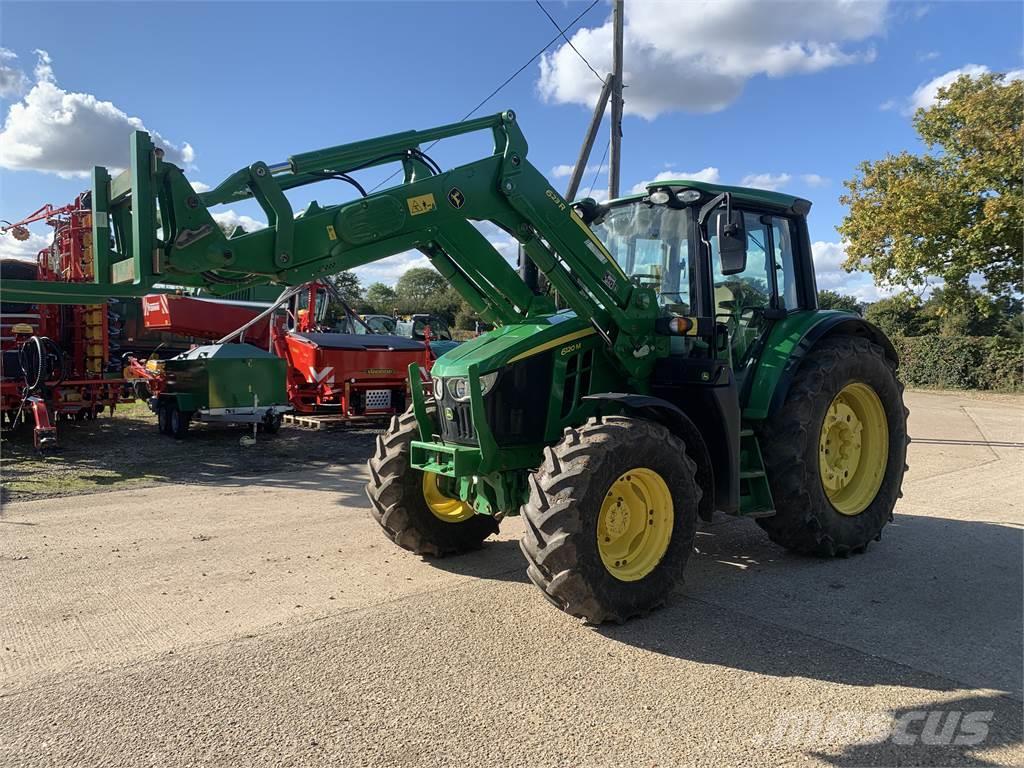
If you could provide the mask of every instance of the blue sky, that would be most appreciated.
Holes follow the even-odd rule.
[[[390,132],[431,126],[460,118],[557,33],[535,2],[517,2],[68,4],[0,2],[0,108],[6,118],[0,136],[0,218],[17,219],[46,202],[67,203],[88,184],[76,171],[127,157],[129,116],[162,136],[193,179],[212,185],[242,165]],[[839,0],[794,3],[737,1],[654,3],[627,0],[626,88],[622,178],[624,190],[661,172],[701,173],[721,181],[779,188],[814,200],[810,223],[822,284],[868,298],[877,295],[866,276],[839,272],[842,247],[835,229],[844,214],[837,197],[859,161],[918,146],[908,114],[914,103],[926,104],[937,80],[956,70],[1018,71],[1022,66],[1022,4],[1008,2],[850,3]],[[568,48],[558,42],[479,112],[515,108],[530,144],[530,160],[564,189],[559,167],[574,162],[599,81]],[[607,71],[610,5],[602,0],[569,33],[599,72]],[[443,165],[488,151],[484,140],[436,147],[431,153]],[[404,256],[363,271],[362,279],[392,281],[419,256]],[[590,4],[547,0],[545,7],[564,26]],[[315,188],[321,204],[348,194],[340,185]],[[603,131],[591,161],[598,164],[607,139]],[[258,209],[242,206],[233,213],[258,217]],[[0,251],[10,254],[16,246],[5,236]],[[363,177],[374,184],[382,175],[374,170]],[[601,172],[594,191],[606,186]]]

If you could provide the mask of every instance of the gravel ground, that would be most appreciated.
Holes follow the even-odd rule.
[[[155,417],[144,404],[133,404],[92,421],[62,421],[58,424],[60,447],[41,456],[32,447],[31,429],[25,427],[14,434],[4,433],[0,455],[0,498],[2,502],[49,498],[125,488],[142,488],[158,483],[216,483],[225,476],[257,477],[268,472],[365,462],[381,425],[374,427],[340,428],[320,431],[286,425],[274,436],[258,435],[256,446],[242,446],[238,439],[251,433],[251,426],[192,424],[187,438],[179,441],[157,434]]]
[[[771,545],[752,521],[724,517],[700,529],[686,584],[663,611],[620,627],[588,628],[550,607],[524,577],[515,518],[477,554],[426,562],[387,543],[370,518],[362,495],[363,467],[334,464],[252,478],[218,472],[202,484],[168,483],[107,493],[5,504],[0,515],[0,765],[205,765],[482,766],[1021,765],[1024,449],[1013,447],[1024,435],[1024,403],[911,392],[911,468],[895,521],[865,555],[830,561],[791,556]]]

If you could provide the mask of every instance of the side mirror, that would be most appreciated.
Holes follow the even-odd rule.
[[[722,274],[727,276],[743,272],[746,268],[747,256],[747,239],[745,230],[743,212],[736,210],[732,210],[730,205],[725,211],[720,213],[717,220],[717,234]]]

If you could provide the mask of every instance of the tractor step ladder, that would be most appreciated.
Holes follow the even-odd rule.
[[[752,429],[742,429],[740,433],[741,442],[740,479],[740,515],[746,517],[766,517],[776,514],[758,441]]]

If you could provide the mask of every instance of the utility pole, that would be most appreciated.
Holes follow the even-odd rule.
[[[615,75],[609,74],[606,78],[598,99],[596,106],[569,183],[564,198],[570,201],[574,200],[578,191],[599,128],[607,106]]]
[[[621,159],[621,125],[623,109],[623,44],[624,0],[613,0],[613,78],[611,98],[611,127],[608,182],[609,182],[609,198],[613,199],[619,196],[620,167]]]

